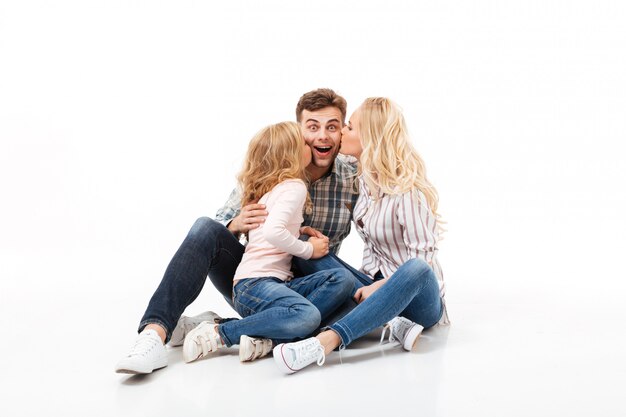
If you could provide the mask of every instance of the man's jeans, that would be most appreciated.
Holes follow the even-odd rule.
[[[196,299],[203,287],[208,276],[215,287],[232,306],[232,279],[244,253],[244,247],[224,225],[207,217],[202,217],[196,221],[178,250],[170,262],[159,286],[153,295],[139,326],[140,333],[147,324],[158,324],[166,330],[166,342],[168,342],[175,327],[185,308]]]
[[[272,339],[277,344],[308,336],[318,328],[322,320],[326,318],[350,296],[354,287],[352,275],[344,268],[322,271],[286,282],[274,277],[249,278],[240,280],[234,288],[234,308],[244,319],[229,321],[219,325],[218,330],[227,347],[238,343],[241,336],[245,335]]]
[[[344,317],[328,327],[339,335],[342,341],[342,347],[349,345],[352,341],[383,325],[395,317],[400,315],[427,328],[431,327],[437,323],[443,314],[443,306],[440,296],[438,282],[434,273],[427,263],[420,259],[411,259],[404,264],[375,292]]]

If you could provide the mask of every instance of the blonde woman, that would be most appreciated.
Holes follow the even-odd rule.
[[[356,110],[343,130],[341,153],[359,158],[361,174],[359,178],[360,195],[354,210],[353,219],[365,246],[361,271],[369,277],[370,283],[357,289],[354,299],[360,304],[344,317],[328,327],[317,336],[299,342],[280,344],[274,348],[274,359],[283,372],[292,373],[314,362],[322,365],[326,355],[336,348],[343,349],[354,340],[387,323],[391,340],[398,339],[407,351],[413,348],[422,330],[438,323],[448,323],[444,299],[444,290],[442,270],[436,256],[440,228],[437,192],[427,179],[423,161],[411,144],[403,116],[399,108],[387,98],[369,98]]]

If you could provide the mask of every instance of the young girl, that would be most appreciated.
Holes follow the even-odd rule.
[[[292,373],[316,361],[319,365],[323,364],[326,355],[338,347],[343,348],[354,340],[387,323],[393,338],[400,340],[406,350],[411,350],[423,328],[428,328],[439,322],[448,323],[444,300],[444,290],[442,270],[436,257],[440,226],[437,211],[438,194],[426,177],[422,159],[411,145],[402,113],[394,103],[385,98],[369,98],[353,114],[343,132],[341,152],[359,158],[361,173],[359,178],[360,194],[352,217],[365,244],[361,271],[375,281],[358,289],[354,298],[360,305],[315,337],[293,343],[280,344],[274,348],[274,359],[283,372]]]
[[[311,162],[311,150],[306,144],[296,123],[284,122],[264,128],[253,138],[249,146],[244,167],[238,178],[243,191],[242,206],[255,202],[265,204],[269,214],[260,227],[249,231],[246,249],[234,278],[233,298],[234,306],[243,319],[230,321],[217,325],[208,321],[202,322],[186,336],[183,347],[184,360],[189,363],[223,347],[240,344],[240,359],[253,360],[271,352],[273,341],[288,341],[308,336],[319,327],[320,322],[344,302],[354,288],[352,277],[346,269],[332,269],[294,279],[291,270],[292,255],[306,259],[322,257],[329,252],[328,238],[311,237],[307,243],[298,239],[304,206],[311,206],[305,181],[305,167]]]

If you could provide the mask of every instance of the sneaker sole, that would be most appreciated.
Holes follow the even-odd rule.
[[[160,362],[153,368],[146,368],[127,366],[123,366],[116,368],[115,372],[121,374],[131,374],[135,375],[142,374],[149,374],[155,371],[163,368],[168,365],[166,358]]]
[[[422,325],[416,324],[408,331],[403,344],[403,348],[407,351],[414,351],[417,345],[417,341],[418,341],[423,329]]]

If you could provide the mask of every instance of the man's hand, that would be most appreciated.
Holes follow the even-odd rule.
[[[311,237],[323,238],[327,237],[322,234],[322,233],[315,229],[309,226],[304,226],[299,229],[300,235],[307,235]]]
[[[307,241],[313,245],[313,254],[310,259],[317,259],[323,257],[329,253],[329,239],[324,236],[321,238],[316,237],[312,237]]]
[[[360,287],[356,292],[353,298],[359,304],[364,301],[369,297],[383,285],[387,281],[384,279],[375,282],[368,286]]]
[[[250,204],[242,207],[240,214],[234,218],[232,220],[228,225],[227,229],[237,236],[238,234],[246,233],[250,230],[257,228],[264,222],[268,213],[264,204]]]

